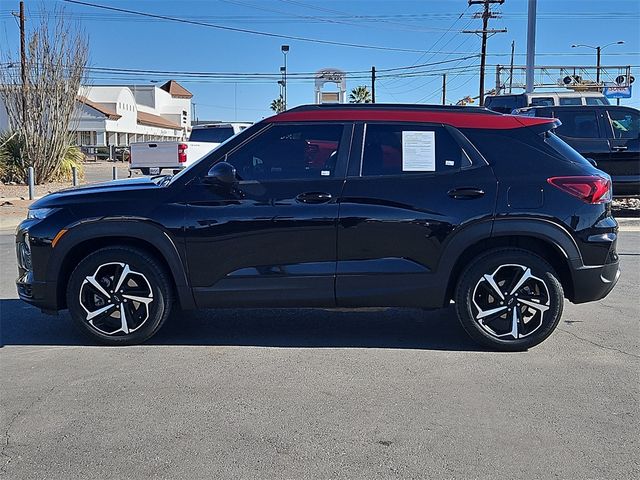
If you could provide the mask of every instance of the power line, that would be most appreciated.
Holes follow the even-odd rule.
[[[145,17],[153,18],[180,23],[200,26],[222,30],[274,38],[293,40],[311,43],[365,49],[418,53],[423,53],[423,50],[394,47],[387,47],[376,45],[371,45],[350,43],[304,37],[272,33],[249,29],[232,27],[181,18],[149,13],[102,5],[85,2],[78,0],[64,0],[65,2],[95,8]]]

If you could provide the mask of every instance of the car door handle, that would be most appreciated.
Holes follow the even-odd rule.
[[[617,151],[623,151],[628,150],[628,146],[614,146],[613,145],[612,150]]]
[[[482,197],[485,193],[483,189],[472,187],[462,187],[449,190],[447,193],[449,196],[455,199],[470,199]]]
[[[324,192],[306,192],[300,194],[296,196],[296,200],[303,203],[314,204],[327,203],[332,199],[332,195],[328,193]]]

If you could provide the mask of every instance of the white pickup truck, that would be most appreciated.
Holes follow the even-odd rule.
[[[252,123],[217,123],[213,124],[199,125],[193,127],[189,141],[185,142],[140,142],[132,143],[130,147],[130,170],[139,170],[145,175],[153,175],[158,174],[165,169],[175,171],[181,170],[203,157],[212,151],[224,141],[250,126]]]

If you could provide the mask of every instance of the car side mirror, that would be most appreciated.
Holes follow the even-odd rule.
[[[595,167],[597,167],[598,166],[596,161],[595,160],[595,159],[589,157],[585,157],[585,159]]]
[[[208,172],[205,178],[206,183],[215,185],[231,187],[237,183],[236,170],[234,166],[224,161],[214,164]]]

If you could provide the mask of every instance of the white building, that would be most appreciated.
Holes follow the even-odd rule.
[[[74,125],[77,132],[77,144],[84,146],[125,146],[137,141],[184,140],[188,137],[191,127],[191,105],[192,94],[178,83],[172,80],[158,87],[154,85],[108,86],[90,86],[81,88],[74,118]],[[9,128],[5,107],[0,105],[0,132]]]
[[[109,146],[124,146],[136,141],[170,140],[183,140],[187,138],[191,127],[191,102],[192,94],[175,81],[172,80],[159,87],[153,85],[111,86],[100,86],[84,87],[81,92],[85,95],[79,95],[76,115],[77,144],[82,145]]]

